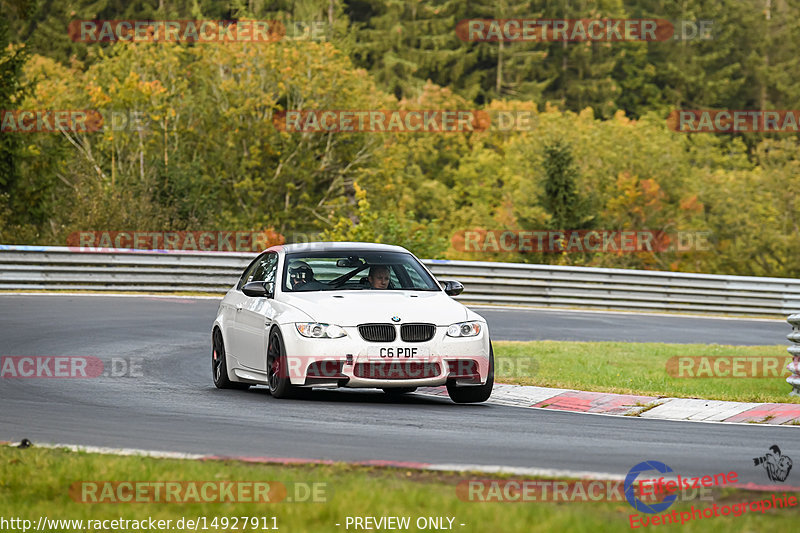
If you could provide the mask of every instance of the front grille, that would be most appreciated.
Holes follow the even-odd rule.
[[[409,323],[401,326],[401,339],[406,342],[425,342],[431,340],[435,334],[436,328],[434,324],[418,323]]]
[[[358,326],[359,333],[363,339],[372,342],[393,342],[396,338],[396,330],[393,324],[363,324]]]
[[[379,362],[375,363],[359,363],[354,366],[354,374],[356,377],[373,379],[417,379],[438,377],[440,373],[440,368],[438,363],[415,362]]]

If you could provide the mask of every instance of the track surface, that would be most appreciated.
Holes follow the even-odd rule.
[[[215,390],[210,379],[209,328],[218,304],[216,300],[66,296],[0,296],[0,355],[92,355],[108,361],[114,358],[141,358],[142,377],[104,377],[92,379],[0,379],[0,440],[29,439],[39,441],[215,454],[347,460],[385,460],[548,468],[625,474],[636,463],[649,459],[663,461],[683,476],[737,471],[741,482],[768,483],[764,470],[753,466],[752,458],[764,454],[773,443],[796,461],[800,458],[800,428],[661,421],[534,410],[485,404],[457,406],[446,400],[415,395],[392,402],[379,392],[316,391],[299,401],[273,400],[262,386],[244,392]],[[489,321],[495,339],[654,340],[665,342],[711,342],[749,344],[784,344],[788,326],[779,323],[605,314],[479,309]]]
[[[487,318],[493,340],[521,340],[610,341],[635,342],[692,343],[738,345],[763,345],[790,344],[786,339],[786,335],[791,332],[791,326],[780,320],[773,321],[634,314],[545,310],[475,308],[476,312]]]

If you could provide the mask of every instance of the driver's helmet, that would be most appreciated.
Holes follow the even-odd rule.
[[[303,261],[293,261],[289,267],[289,280],[292,287],[312,281],[314,276],[313,271],[309,265]]]

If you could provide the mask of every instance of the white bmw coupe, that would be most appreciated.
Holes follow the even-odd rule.
[[[450,398],[457,403],[483,402],[490,397],[494,378],[493,352],[485,319],[450,297],[464,290],[458,281],[439,282],[415,256],[400,246],[345,242],[297,244],[271,247],[254,259],[220,304],[212,330],[212,378],[217,388],[243,388],[264,383],[275,398],[291,397],[301,387],[381,388],[388,394],[410,393],[421,387],[446,385]]]

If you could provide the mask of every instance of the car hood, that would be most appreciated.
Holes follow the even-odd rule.
[[[469,319],[480,319],[480,317],[442,292],[410,291],[388,291],[363,290],[359,291],[342,291],[295,293],[284,293],[284,301],[308,314],[314,321],[345,326],[353,326],[366,323],[390,323],[392,317],[400,317],[400,323],[423,322],[444,326]]]

